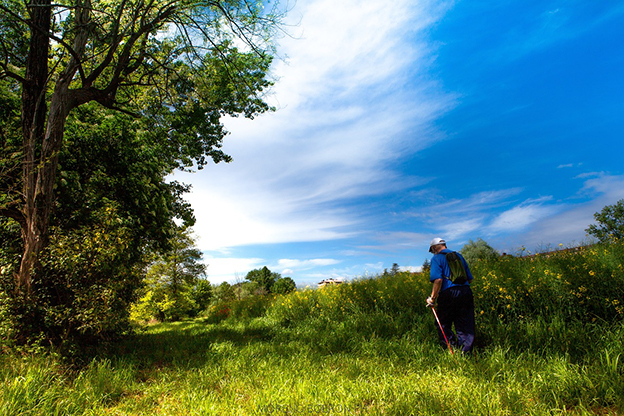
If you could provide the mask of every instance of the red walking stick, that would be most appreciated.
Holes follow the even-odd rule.
[[[447,345],[450,352],[454,359],[454,354],[449,342],[443,329],[437,314],[434,306],[432,305],[428,305],[430,306],[432,310],[436,320],[443,335]]]

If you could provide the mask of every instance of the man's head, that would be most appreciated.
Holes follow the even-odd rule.
[[[437,237],[431,241],[430,246],[429,252],[435,254],[436,254],[440,251],[445,248],[447,248],[445,240],[441,238]]]

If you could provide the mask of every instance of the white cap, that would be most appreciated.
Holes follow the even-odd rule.
[[[441,238],[437,237],[431,241],[430,246],[429,252],[433,253],[433,246],[439,245],[442,244],[446,244],[445,240]]]

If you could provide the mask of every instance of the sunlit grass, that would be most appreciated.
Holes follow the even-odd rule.
[[[616,351],[605,350],[596,356],[597,360],[586,363],[572,363],[562,354],[515,353],[509,349],[493,347],[470,357],[453,357],[438,348],[434,342],[424,342],[411,334],[387,339],[370,337],[348,352],[324,353],[304,338],[277,333],[261,319],[249,325],[226,323],[214,325],[197,322],[157,325],[125,345],[112,359],[100,358],[79,371],[71,372],[51,358],[36,356],[13,357],[2,361],[3,387],[0,399],[2,414],[168,414],[172,415],[233,414],[269,414],[269,410],[339,406],[353,410],[354,414],[561,414],[572,409],[579,414],[588,414],[597,409],[607,414],[622,405],[622,364],[617,362]],[[618,337],[624,333],[620,326]]]
[[[82,366],[71,365],[50,353],[7,352],[0,357],[0,415],[248,415],[252,414],[491,415],[621,414],[624,410],[624,323],[617,309],[624,281],[621,271],[622,247],[589,247],[579,251],[522,259],[514,258],[474,265],[477,305],[478,345],[473,356],[452,355],[438,348],[432,314],[423,304],[430,288],[426,275],[402,273],[393,277],[368,278],[320,290],[305,290],[288,295],[220,305],[215,314],[227,309],[227,315],[150,326]],[[587,295],[577,296],[581,287],[585,287]]]

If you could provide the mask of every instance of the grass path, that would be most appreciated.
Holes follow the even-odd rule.
[[[478,415],[617,414],[616,409],[602,408],[592,401],[601,386],[585,367],[556,356],[546,358],[527,353],[517,354],[498,348],[479,353],[472,357],[459,357],[457,362],[434,343],[417,341],[418,334],[408,333],[400,338],[371,338],[347,351],[326,352],[296,333],[302,328],[277,329],[263,318],[244,323],[227,321],[218,325],[207,324],[199,320],[151,326],[143,333],[123,343],[113,355],[93,360],[89,366],[76,373],[69,372],[53,358],[36,355],[2,360],[3,389],[0,395],[0,411],[4,415],[41,415],[64,414],[105,415],[207,415],[300,414],[441,415],[445,414]]]

